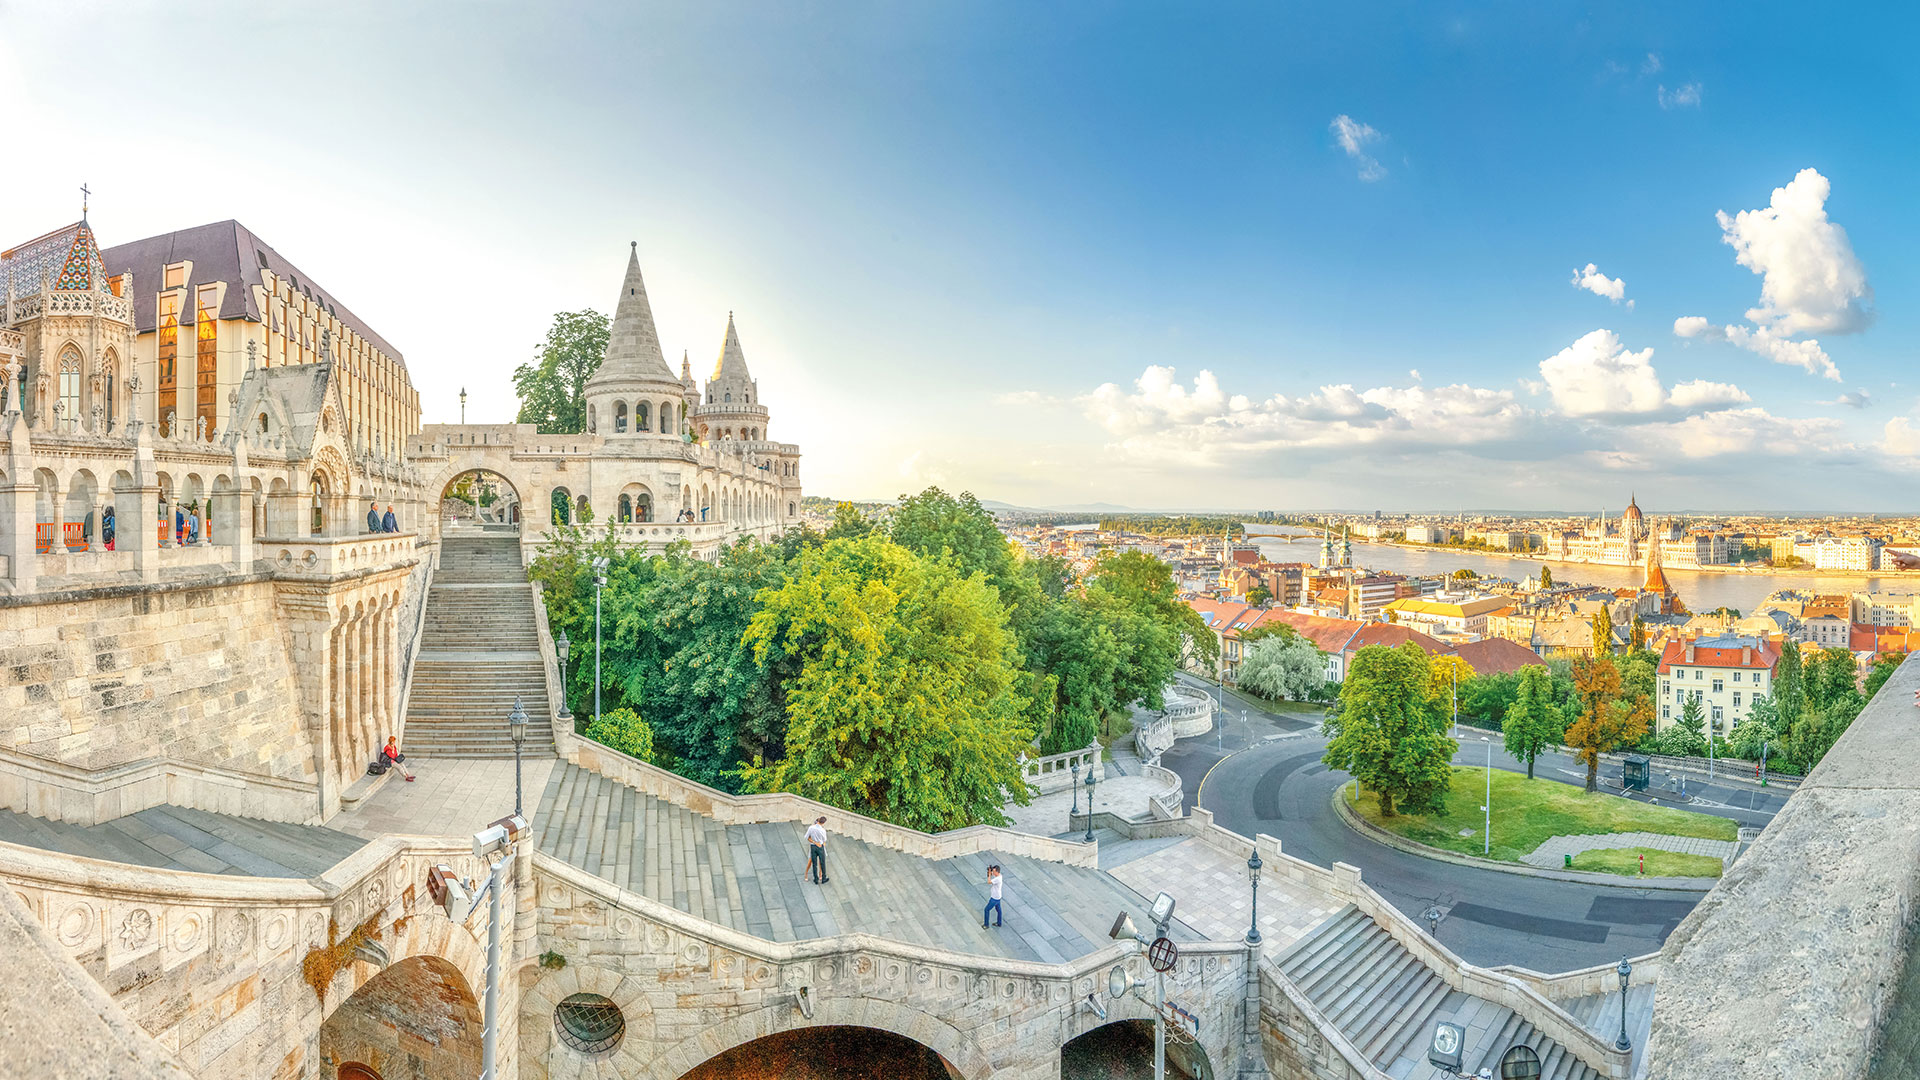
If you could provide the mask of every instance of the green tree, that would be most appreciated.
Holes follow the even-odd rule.
[[[1014,565],[1011,544],[995,525],[993,515],[968,491],[952,497],[935,485],[914,496],[902,495],[890,516],[889,533],[893,541],[922,556],[939,557],[944,553],[956,561],[963,573],[984,572],[992,585],[1005,585]]]
[[[1416,813],[1440,811],[1451,779],[1451,759],[1459,745],[1443,733],[1435,717],[1429,692],[1430,674],[1427,654],[1410,642],[1395,649],[1370,644],[1356,652],[1341,690],[1339,716],[1322,761],[1330,768],[1346,770],[1378,796],[1382,816],[1393,817],[1401,810]]]
[[[1521,675],[1516,672],[1490,672],[1475,675],[1471,680],[1463,682],[1460,689],[1460,701],[1463,714],[1477,719],[1492,727],[1503,727],[1506,715],[1518,698]],[[1541,667],[1541,675],[1551,696],[1551,676],[1543,665],[1527,665]]]
[[[1654,700],[1658,690],[1657,660],[1653,654],[1642,650],[1617,659],[1621,677],[1621,698],[1636,707],[1644,706],[1650,715],[1654,710]]]
[[[1630,649],[1635,652],[1640,652],[1646,650],[1648,645],[1648,633],[1645,621],[1642,615],[1636,610],[1633,618],[1630,639]]]
[[[1566,728],[1565,717],[1556,701],[1551,672],[1543,665],[1526,665],[1517,673],[1515,694],[1512,705],[1506,709],[1502,727],[1505,748],[1510,755],[1526,763],[1528,780],[1534,778],[1535,762],[1539,754],[1557,744]]]
[[[1326,667],[1323,653],[1309,641],[1297,635],[1291,638],[1275,635],[1258,640],[1248,652],[1239,669],[1238,684],[1267,699],[1303,701],[1317,695],[1324,684]]]
[[[1273,598],[1272,591],[1263,583],[1256,585],[1249,589],[1246,595],[1246,600],[1250,605],[1263,606],[1271,602]]]
[[[622,707],[610,711],[592,721],[585,732],[588,738],[645,762],[652,762],[654,758],[654,734],[651,728],[640,716],[630,709]]]
[[[1196,611],[1180,600],[1170,566],[1149,555],[1133,551],[1102,554],[1091,571],[1086,592],[1121,646],[1123,661],[1117,672],[1115,700],[1121,708],[1135,704],[1156,709],[1162,706],[1162,693],[1189,650],[1209,667],[1217,657],[1218,641]]]
[[[1783,644],[1782,654],[1776,664],[1772,696],[1777,706],[1783,725],[1790,730],[1803,713],[1806,701],[1802,675],[1802,654],[1799,643],[1788,641]]]
[[[1700,701],[1689,695],[1683,701],[1680,714],[1668,728],[1657,736],[1655,748],[1656,752],[1677,756],[1698,756],[1706,754],[1705,713]]]
[[[542,434],[576,434],[585,431],[584,387],[604,359],[609,337],[609,318],[590,309],[557,313],[544,341],[536,350],[534,361],[517,366],[512,377],[520,405],[516,422],[536,424]]]
[[[1764,756],[1773,758],[1777,764],[1782,753],[1777,726],[1777,713],[1771,698],[1763,696],[1754,699],[1748,717],[1735,725],[1726,740],[1727,750],[1732,756],[1760,762]]]
[[[842,501],[835,505],[832,521],[825,535],[826,540],[849,539],[857,539],[866,536],[874,530],[874,522],[852,502]]]
[[[1591,621],[1592,645],[1595,655],[1611,655],[1613,651],[1613,626],[1610,613],[1604,606],[1594,612]]]
[[[913,828],[936,831],[978,823],[1003,824],[1002,800],[1007,792],[1024,805],[1028,796],[1017,757],[1032,739],[1017,692],[1017,650],[1002,605],[982,574],[962,576],[950,561],[923,559],[882,536],[835,540],[801,552],[780,586],[765,591],[744,638],[764,664],[777,648],[798,659],[799,667],[783,684],[788,722],[784,758],[744,767],[745,788],[754,792],[789,791]]]
[[[1876,658],[1865,680],[1863,695],[1869,702],[1906,659],[1906,653],[1884,653]]]
[[[1565,742],[1588,768],[1586,790],[1590,793],[1598,791],[1597,775],[1599,756],[1635,742],[1645,734],[1650,718],[1650,703],[1630,703],[1620,699],[1621,685],[1619,672],[1612,657],[1604,654],[1591,657],[1577,657],[1571,666],[1580,712],[1566,731]]]
[[[1821,649],[1815,653],[1813,661],[1804,668],[1803,679],[1809,706],[1824,713],[1860,697],[1856,681],[1856,665],[1852,654],[1845,649]]]
[[[1540,588],[1545,589],[1553,587],[1553,578],[1551,568],[1543,565],[1540,574]]]
[[[1028,672],[1034,677],[1032,692],[1045,695],[1038,721],[1042,754],[1061,753],[1086,747],[1094,741],[1103,718],[1120,704],[1115,700],[1117,672],[1122,662],[1121,645],[1110,628],[1103,624],[1095,607],[1078,596],[1049,601],[1022,629],[1022,647],[1027,657]]]

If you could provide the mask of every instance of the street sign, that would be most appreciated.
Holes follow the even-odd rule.
[[[1177,947],[1169,938],[1162,936],[1153,941],[1146,952],[1150,967],[1157,973],[1167,973],[1175,967],[1178,957]]]

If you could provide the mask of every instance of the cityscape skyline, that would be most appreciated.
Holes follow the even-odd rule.
[[[577,20],[439,19],[351,4],[294,18],[266,13],[243,63],[281,83],[303,119],[181,149],[172,134],[130,110],[103,110],[101,138],[69,156],[74,176],[10,174],[8,234],[22,240],[73,219],[82,181],[96,191],[92,218],[106,245],[232,217],[296,258],[405,356],[428,423],[456,420],[462,387],[473,419],[508,420],[515,408],[509,379],[559,310],[611,309],[605,283],[628,240],[638,240],[665,346],[705,372],[719,351],[728,311],[779,409],[772,430],[808,447],[809,491],[883,499],[933,483],[1015,505],[1325,507],[1358,488],[1384,506],[1423,506],[1441,483],[1449,500],[1537,513],[1619,488],[1661,505],[1740,503],[1765,512],[1885,512],[1920,459],[1911,365],[1911,269],[1897,256],[1920,223],[1905,194],[1910,156],[1879,137],[1917,99],[1887,34],[1843,13],[1817,24],[1648,6],[1584,15],[1375,7],[1352,13],[1240,11],[1232,21],[1143,9],[962,18],[956,9],[617,13],[570,7]],[[15,101],[56,80],[62,36],[84,31],[100,64],[130,71],[146,53],[175,53],[241,9],[217,4],[178,20],[151,5],[116,14],[9,10],[0,17],[0,85]],[[185,65],[171,74],[181,101],[218,102],[231,72]],[[1821,80],[1793,79],[1764,58],[1789,41]],[[26,111],[19,138],[56,138],[57,116]],[[864,404],[858,423],[829,422],[851,394]],[[1864,98],[1887,106],[1870,118],[1847,106]],[[561,33],[584,18],[603,33]],[[637,58],[605,43],[642,41]]]

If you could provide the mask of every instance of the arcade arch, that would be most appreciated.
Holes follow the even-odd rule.
[[[486,468],[471,468],[453,475],[439,488],[438,511],[443,525],[503,526],[518,529],[522,521],[522,498],[518,486],[504,474]]]
[[[479,1075],[481,1065],[483,1016],[474,991],[458,968],[438,955],[418,955],[394,963],[365,982],[323,1022],[320,1033],[320,1055],[328,1070],[321,1075],[339,1080],[412,1076],[459,1077]]]

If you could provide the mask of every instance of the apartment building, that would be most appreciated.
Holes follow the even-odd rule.
[[[1755,699],[1768,693],[1783,647],[1760,638],[1730,635],[1706,638],[1670,641],[1663,648],[1658,671],[1656,730],[1664,730],[1680,717],[1687,698],[1700,702],[1708,733],[1724,737],[1749,714]]]

